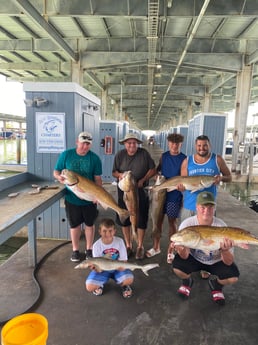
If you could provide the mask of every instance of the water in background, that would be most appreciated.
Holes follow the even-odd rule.
[[[245,205],[250,206],[250,202],[253,200],[258,200],[258,184],[256,183],[249,184],[241,182],[230,182],[232,183],[227,183],[224,188],[233,196],[238,200]]]
[[[21,153],[20,162],[17,161],[17,150],[19,142],[19,140],[15,139],[8,139],[6,140],[0,140],[0,164],[27,164],[27,143],[26,139],[20,139],[21,147]]]

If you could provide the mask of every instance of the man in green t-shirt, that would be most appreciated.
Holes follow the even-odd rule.
[[[97,185],[102,186],[102,164],[99,156],[90,150],[92,142],[92,135],[87,132],[81,132],[76,141],[76,147],[65,151],[60,155],[55,166],[53,175],[60,183],[64,183],[64,179],[61,175],[62,169],[67,169],[75,172],[82,176],[94,181]],[[69,222],[73,250],[71,258],[71,261],[77,262],[80,261],[79,242],[80,241],[81,229],[82,224],[85,223],[85,237],[86,241],[85,250],[86,257],[92,257],[92,248],[95,230],[94,223],[98,214],[97,205],[89,201],[80,199],[70,190],[66,187],[65,202],[65,207],[67,218]]]

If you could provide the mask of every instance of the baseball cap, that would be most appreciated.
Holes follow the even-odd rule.
[[[122,144],[128,140],[133,139],[137,141],[139,145],[140,144],[143,142],[138,138],[137,134],[133,133],[127,133],[123,139],[119,140],[119,143]]]
[[[213,194],[210,192],[200,192],[202,193],[198,194],[197,198],[197,202],[196,203],[200,205],[211,204],[216,205],[215,199]]]
[[[81,132],[78,137],[78,141],[82,143],[92,143],[92,135],[90,133],[86,132]]]

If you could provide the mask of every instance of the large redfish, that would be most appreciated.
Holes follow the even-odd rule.
[[[125,171],[122,178],[118,183],[118,187],[124,192],[124,201],[128,211],[129,211],[132,231],[132,235],[135,240],[137,239],[137,233],[138,213],[139,207],[138,194],[138,190],[136,181],[134,177],[133,176],[131,171]]]
[[[215,180],[215,176],[203,175],[199,175],[197,176],[176,176],[168,179],[159,185],[154,186],[153,189],[155,191],[159,191],[162,189],[167,189],[168,193],[169,192],[178,188],[176,187],[180,184],[184,185],[185,189],[190,191],[193,192],[207,188],[214,184]]]
[[[149,191],[150,198],[151,202],[151,208],[152,230],[152,235],[157,237],[160,238],[162,230],[162,226],[164,215],[164,205],[166,197],[166,193],[167,193],[166,189],[162,189],[158,191],[156,191],[150,188]],[[158,175],[156,180],[155,182],[155,186],[158,186],[166,180],[164,176],[162,175]]]
[[[110,193],[106,191],[103,187],[98,185],[92,181],[68,169],[63,169],[61,175],[65,180],[64,182],[69,189],[79,198],[83,200],[86,200],[98,203],[105,209],[110,208],[117,212],[122,222],[124,222],[129,216],[128,210],[120,208],[115,200]]]
[[[235,227],[221,227],[213,226],[200,225],[196,226],[190,226],[183,229],[172,235],[170,239],[173,242],[177,245],[182,245],[186,247],[196,249],[200,249],[204,251],[211,251],[220,249],[221,244],[225,238],[232,240],[234,242],[234,246],[240,247],[244,249],[248,249],[250,244],[254,245],[258,245],[258,238],[249,232],[243,229]]]

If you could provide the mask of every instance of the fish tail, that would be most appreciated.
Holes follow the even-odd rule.
[[[137,243],[138,242],[137,229],[135,225],[131,224],[132,233],[132,237],[135,242]]]
[[[145,275],[148,276],[149,276],[148,271],[154,268],[159,267],[159,264],[149,264],[142,266],[142,270]]]
[[[121,209],[120,213],[119,211],[119,218],[122,223],[122,225],[129,216],[130,215],[128,210],[124,209]]]

